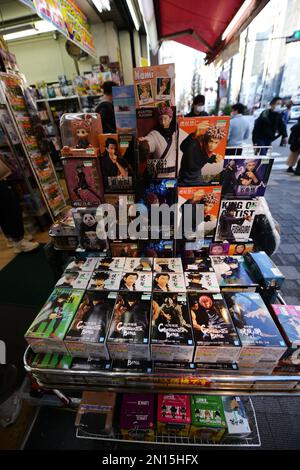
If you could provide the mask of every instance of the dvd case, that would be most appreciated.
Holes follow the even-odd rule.
[[[77,357],[83,357],[87,358],[91,357],[109,360],[109,355],[106,346],[105,341],[108,328],[117,296],[117,292],[107,292],[87,291],[84,296],[72,323],[64,339],[64,343],[70,355]]]
[[[33,351],[37,353],[42,352],[48,352],[68,354],[63,342],[64,337],[76,313],[82,299],[84,292],[81,290],[56,288],[52,293],[36,318],[26,332],[25,337],[28,344],[32,347]]]
[[[183,293],[186,292],[186,288],[185,281],[183,273],[177,273],[161,272],[159,273],[154,273],[153,278],[153,292],[179,292]]]
[[[284,340],[281,335],[261,297],[258,293],[248,292],[239,292],[235,293],[225,293],[224,295],[240,339],[242,347],[239,362],[239,368],[243,368],[256,367],[258,362],[269,363],[270,368],[274,366],[285,352],[287,348]]]
[[[200,362],[209,363],[227,363],[237,362],[240,354],[241,346],[239,339],[222,294],[203,294],[194,292],[188,294],[189,303],[196,348],[195,347],[194,362],[196,363]]]
[[[219,218],[216,232],[215,241],[244,242],[248,242],[250,235],[257,205],[257,200],[253,199],[242,200],[222,199],[220,206]]]
[[[117,359],[124,360],[150,360],[150,350],[149,346],[150,340],[150,326],[151,298],[151,294],[139,292],[120,292],[116,301],[106,343],[109,351],[110,356],[113,360]]]
[[[120,285],[122,278],[122,273],[118,272],[109,271],[101,271],[95,270],[92,275],[90,281],[88,285],[88,289],[98,291],[119,291]]]
[[[274,159],[272,158],[233,158],[226,157],[224,161],[224,168],[222,174],[222,195],[240,197],[249,197],[263,196],[265,192],[272,167]]]
[[[152,300],[152,318],[151,341],[151,353],[153,361],[170,361],[191,362],[193,358],[194,348],[194,343],[188,304],[187,298],[186,294],[168,293],[154,293]]]
[[[178,119],[179,134],[178,137],[178,181],[180,185],[187,186],[195,186],[203,184],[216,184],[220,183],[221,175],[223,168],[230,118],[226,117],[208,116],[203,117],[186,117]]]
[[[92,272],[81,272],[75,271],[75,272],[67,270],[66,270],[63,275],[57,282],[55,286],[56,287],[64,288],[77,289],[86,289],[87,286],[91,277]]]
[[[185,278],[186,288],[188,292],[191,291],[195,291],[205,293],[219,293],[220,289],[217,278],[215,273],[211,272],[204,273],[190,272],[185,272]]]

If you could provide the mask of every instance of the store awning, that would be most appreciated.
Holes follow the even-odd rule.
[[[157,28],[160,41],[169,40],[174,40],[198,50],[206,53],[206,58],[207,62],[213,61],[218,54],[244,30],[253,19],[262,9],[270,0],[160,0],[154,0]]]

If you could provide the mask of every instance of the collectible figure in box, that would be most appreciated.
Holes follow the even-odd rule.
[[[119,272],[123,272],[124,268],[125,258],[119,257],[117,257],[111,258],[106,257],[99,260],[98,261],[96,266],[96,270],[103,271]]]
[[[113,97],[113,101],[116,123],[116,125],[118,132],[125,132],[136,133],[136,111],[134,91],[134,85],[129,85],[127,86],[114,86],[112,89]]]
[[[255,159],[247,158],[243,159],[237,158],[230,158],[226,157],[224,163],[224,167],[222,175],[222,195],[240,197],[250,197],[263,196],[265,192],[274,159],[266,158],[259,158]]]
[[[190,433],[190,437],[198,438],[209,441],[216,442],[220,442],[226,430],[226,423],[222,401],[222,398],[218,396],[202,395],[191,395],[191,420],[192,420]]]
[[[153,280],[153,292],[179,292],[183,293],[186,292],[186,287],[183,273],[175,273],[162,272],[154,274]]]
[[[237,288],[242,287],[247,290],[256,291],[257,284],[250,277],[246,269],[243,256],[211,256],[213,267],[217,276],[218,281],[219,285],[222,289]]]
[[[151,345],[151,351],[152,359],[156,361],[174,361],[191,362],[193,358],[194,348],[194,344],[188,305],[186,294],[168,293],[154,293],[152,301],[152,322]]]
[[[163,256],[167,258],[173,257],[175,253],[174,240],[158,240],[154,241],[153,240],[149,241],[139,241],[139,247],[141,256],[159,258]]]
[[[243,403],[240,397],[230,396],[223,396],[222,399],[226,422],[227,428],[226,438],[243,438],[248,436],[251,432],[248,419],[246,413]]]
[[[194,242],[188,242],[184,243],[182,248],[180,250],[180,245],[178,241],[176,246],[177,254],[179,256],[183,255],[183,257],[187,259],[192,258],[200,258],[204,256],[207,256],[209,252],[209,248],[213,240],[209,239],[201,239]]]
[[[187,258],[183,259],[183,266],[184,272],[197,272],[195,273],[204,272],[212,272],[213,270],[211,260],[209,256],[201,256],[203,257]]]
[[[60,123],[60,129],[63,143],[62,156],[96,156],[98,153],[99,145],[98,136],[102,131],[102,126],[100,114],[92,113],[87,114],[83,113],[69,113],[62,116]]]
[[[113,419],[116,402],[116,393],[110,392],[89,392],[85,391],[82,395],[81,403],[80,403],[76,417],[75,424],[79,429],[88,433],[109,436],[113,437],[114,432],[113,427]]]
[[[146,177],[159,178],[176,178],[176,108],[164,105],[157,108],[149,108],[137,109],[137,128],[139,148],[139,175]]]
[[[120,288],[121,291],[142,292],[152,292],[152,273],[146,272],[124,272],[121,279]]]
[[[176,374],[181,373],[186,375],[187,374],[193,373],[195,371],[195,367],[194,363],[190,362],[179,362],[159,361],[155,361],[154,364],[155,372],[164,374],[169,373],[175,372]]]
[[[74,218],[73,220],[72,210],[70,209],[60,217],[60,219],[52,225],[50,229],[49,234],[51,237],[64,237],[62,236],[69,237],[75,236],[77,235],[75,227]]]
[[[77,357],[73,358],[72,370],[96,371],[110,371],[111,369],[111,363],[112,362],[103,360],[100,358],[93,357],[85,358],[84,358]]]
[[[275,289],[280,289],[282,286],[285,279],[283,275],[274,263],[266,253],[262,251],[255,253],[247,253],[244,258],[248,269],[251,274],[256,281],[261,285],[267,288],[271,287]]]
[[[103,191],[101,170],[98,158],[83,158],[75,157],[73,158],[63,158],[62,162],[64,170],[65,179],[67,183],[68,191],[73,207],[98,206],[103,200]]]
[[[242,347],[239,363],[239,367],[248,367],[254,365],[261,361],[269,362],[270,367],[275,365],[277,362],[286,351],[286,345],[266,306],[258,293],[248,292],[239,292],[237,293],[226,293],[225,298],[240,339]]]
[[[252,199],[250,200],[240,200],[222,199],[220,209],[218,223],[215,240],[218,241],[245,242],[249,240],[251,230],[257,205],[257,200]]]
[[[88,285],[88,289],[98,291],[118,291],[119,289],[122,278],[122,273],[110,271],[111,272],[103,271],[98,271],[98,270],[93,273],[90,281]]]
[[[277,305],[271,305],[274,312],[274,318],[287,344],[288,348],[286,352],[282,357],[279,362],[276,372],[282,371],[298,373],[300,372],[300,359],[299,361],[300,353],[300,306],[275,304]]]
[[[141,292],[121,292],[118,296],[115,306],[107,340],[107,346],[112,359],[150,360],[149,339],[149,332],[151,305],[151,294],[144,294]]]
[[[79,235],[79,240],[81,248],[87,251],[104,251],[108,248],[108,244],[106,239],[98,238],[97,229],[99,229],[98,225],[97,216],[97,208],[88,208],[84,209],[79,208],[77,209],[73,209],[73,214],[75,225]]]
[[[157,422],[157,430],[159,434],[176,435],[184,437],[188,437],[190,429],[191,419],[190,397],[187,395],[163,395],[159,394],[158,397]]]
[[[193,233],[199,233],[198,238],[213,236],[215,232],[219,212],[221,193],[221,186],[205,186],[201,187],[178,187],[178,216],[177,214],[178,228],[179,226],[187,239],[189,235],[185,232],[185,228],[189,220],[191,219]]]
[[[247,243],[242,243],[230,244],[229,246],[228,255],[230,256],[239,255],[243,255],[245,254],[253,251],[254,246],[255,245],[251,242]]]
[[[232,363],[237,361],[240,353],[240,342],[225,302],[221,294],[204,294],[190,293],[188,296],[196,347],[194,358],[194,362],[200,362],[215,363],[219,362],[223,363],[228,362]]]
[[[182,273],[183,271],[182,263],[181,258],[155,258],[154,261],[153,270],[156,272],[161,272],[178,273]]]
[[[27,331],[25,335],[25,339],[35,352],[54,352],[68,354],[64,346],[63,339],[76,313],[78,307],[82,299],[83,294],[82,290],[60,289],[54,290],[40,312]]]
[[[44,354],[40,353],[35,355],[32,361],[32,367],[36,368],[57,369],[63,369],[67,370],[71,368],[72,363],[73,359],[70,355],[62,355],[55,353],[48,353]]]
[[[120,422],[121,433],[124,439],[131,440],[154,441],[154,396],[150,394],[145,394],[125,393],[122,398],[122,404]]]
[[[178,119],[179,132],[178,141],[178,181],[180,185],[187,186],[195,186],[203,184],[219,184],[223,168],[229,124],[229,117],[209,117],[187,117]]]
[[[192,291],[212,293],[216,293],[220,292],[220,289],[216,275],[212,272],[205,273],[187,272],[183,275],[185,275],[185,279],[186,287],[187,291]]]
[[[69,354],[76,357],[98,357],[104,359],[109,359],[108,351],[105,344],[105,340],[108,328],[117,296],[117,292],[103,292],[87,291],[84,296],[73,321],[65,337],[64,342]]]
[[[140,180],[137,189],[137,199],[138,203],[144,204],[149,212],[151,211],[151,205],[158,205],[167,204],[170,208],[176,201],[176,193],[175,189],[177,185],[177,179],[158,179],[154,180],[150,177],[151,178],[144,178]]]
[[[124,239],[123,230],[125,233],[125,238],[127,238],[128,227],[127,226],[128,220],[127,218],[129,214],[131,214],[133,206],[135,203],[135,194],[105,194],[104,199],[106,204],[110,204],[114,207],[115,215],[116,220],[112,220],[112,226],[116,232],[116,237],[119,239]]]
[[[132,158],[129,145],[127,147],[124,145],[120,147],[119,136],[116,134],[102,134],[99,136],[101,157],[100,158],[105,190],[109,192],[115,191],[132,190],[134,183],[134,168],[133,166],[134,162],[131,162]]]
[[[114,257],[135,257],[139,256],[140,252],[139,245],[135,242],[131,242],[111,241],[110,243],[110,247],[111,255]]]
[[[66,288],[77,289],[86,289],[87,286],[91,277],[91,272],[81,272],[65,271],[63,275],[56,284],[56,287]]]
[[[163,64],[155,66],[140,67],[134,68],[134,81],[136,104],[136,108],[162,106],[162,105],[175,106],[175,64]]]
[[[228,254],[229,249],[230,245],[229,243],[217,242],[215,243],[211,243],[210,247],[209,248],[209,255],[216,256],[223,256]]]
[[[96,266],[99,261],[99,259],[94,257],[78,256],[79,257],[74,257],[73,261],[72,261],[67,265],[66,270],[66,271],[75,272],[93,272]]]
[[[124,268],[124,272],[129,271],[145,271],[152,272],[153,260],[152,258],[133,258],[127,257],[125,263]]]
[[[207,375],[208,372],[210,376],[219,375],[231,375],[232,373],[236,373],[236,375],[239,371],[238,365],[236,362],[228,363],[207,363],[199,362],[197,363],[193,363],[194,367],[194,372],[197,374],[203,375]]]
[[[147,374],[152,374],[153,370],[153,362],[151,361],[135,360],[114,360],[112,364],[112,371],[115,372],[129,372]]]

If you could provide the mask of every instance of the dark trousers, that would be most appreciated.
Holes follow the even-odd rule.
[[[260,149],[256,149],[256,153],[257,155],[261,155],[263,156],[267,155],[268,149],[263,147],[270,147],[272,145],[272,141],[269,139],[257,139],[257,141],[255,143],[256,146],[261,147],[263,148]]]
[[[0,181],[0,226],[3,232],[6,237],[11,238],[16,242],[22,240],[24,236],[24,229],[22,215],[22,210],[20,204],[16,195],[7,181]]]
[[[239,147],[232,147],[230,148],[226,148],[226,151],[225,156],[236,156],[234,155],[238,156],[242,155],[242,153],[243,149]]]

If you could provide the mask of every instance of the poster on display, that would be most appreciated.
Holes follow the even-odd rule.
[[[136,108],[163,106],[161,105],[170,106],[175,106],[175,64],[165,64],[156,66],[134,68],[134,82],[136,102]]]
[[[64,20],[60,6],[60,0],[34,0],[34,4],[38,15],[44,19],[44,20],[48,21],[53,24],[58,31],[65,35],[67,34],[66,26]]]
[[[136,110],[135,103],[134,88],[131,84],[127,86],[112,87],[114,109],[117,129],[118,132],[127,133],[136,133]]]
[[[220,183],[224,162],[230,118],[228,117],[204,116],[206,117],[178,118],[179,131],[178,140],[178,181],[180,185],[193,186],[203,184],[216,184]]]

